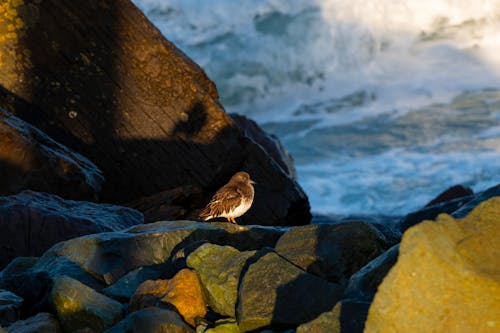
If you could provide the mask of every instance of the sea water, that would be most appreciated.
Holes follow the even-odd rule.
[[[500,182],[500,1],[432,0],[133,0],[165,36],[199,64],[216,84],[226,111],[244,114],[256,120],[263,128],[279,137],[295,159],[299,182],[309,197],[313,213],[401,215],[419,208],[439,192],[455,184],[463,184],[478,192]]]

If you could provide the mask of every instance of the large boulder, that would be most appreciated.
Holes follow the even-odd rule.
[[[95,199],[100,191],[102,183],[104,179],[100,170],[93,163],[83,156],[72,151],[63,145],[53,140],[44,133],[24,121],[0,108],[0,175],[0,195],[8,195],[15,194],[27,189],[43,192],[50,192],[69,199]]]
[[[143,217],[141,213],[129,208],[107,204],[97,204],[89,202],[66,200],[51,194],[28,191],[16,195],[0,197],[0,223],[4,231],[0,235],[0,246],[3,250],[0,254],[0,268],[2,268],[15,257],[22,256],[39,256],[56,243],[79,236],[95,233],[120,230],[138,224],[142,223]]]
[[[260,145],[247,137],[224,111],[219,101],[215,85],[198,66],[164,37],[129,0],[79,1],[47,0],[41,2],[11,1],[0,14],[0,24],[7,32],[0,40],[0,87],[0,105],[42,130],[50,136],[91,159],[103,172],[107,180],[100,196],[107,202],[122,203],[186,185],[200,186],[208,197],[238,171],[247,170],[257,183],[255,201],[251,209],[241,220],[241,224],[286,225],[308,224],[310,217],[308,200],[303,190],[265,151]]]
[[[280,328],[286,327],[290,328],[309,321],[315,318],[322,313],[331,309],[341,297],[342,289],[339,285],[329,282],[306,272],[272,251],[262,250],[256,254],[253,258],[248,260],[239,286],[237,306],[237,318],[239,327],[242,332],[252,331],[261,328],[274,326]]]
[[[72,332],[78,329],[90,328],[98,332],[101,332],[119,322],[123,317],[123,309],[121,304],[101,294],[86,286],[78,281],[68,277],[60,277],[54,279],[54,283],[50,296],[50,301],[57,316],[65,332]]]
[[[207,243],[202,245],[188,255],[186,262],[188,266],[194,269],[199,275],[202,283],[207,292],[208,303],[215,312],[225,316],[235,317],[235,313],[239,283],[241,272],[247,260],[255,254],[255,251],[249,251],[241,252],[234,248],[229,246],[223,246]]]
[[[456,219],[444,214],[439,216],[436,222],[426,221],[407,230],[400,245],[398,260],[379,287],[369,311],[365,332],[476,332],[497,332],[500,326],[500,276],[498,255],[500,251],[500,198],[493,198],[478,205],[466,218]]]
[[[384,236],[374,227],[364,222],[347,222],[339,224],[317,224],[305,226],[293,227],[282,236],[278,241],[275,248],[279,254],[298,266],[310,273],[336,283],[345,284],[351,276],[367,263],[382,253],[386,245]]]

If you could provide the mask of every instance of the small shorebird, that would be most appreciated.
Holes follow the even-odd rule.
[[[254,196],[254,189],[252,184],[256,183],[251,180],[249,174],[246,172],[241,171],[232,176],[229,182],[218,190],[204,209],[200,212],[199,217],[205,221],[214,218],[221,217],[225,217],[228,221],[236,224],[235,218],[242,216],[251,207]]]

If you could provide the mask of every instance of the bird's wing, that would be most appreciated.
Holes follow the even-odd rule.
[[[237,186],[226,185],[224,186],[216,192],[206,207],[202,211],[200,214],[200,218],[216,217],[228,212],[240,205],[242,194]]]

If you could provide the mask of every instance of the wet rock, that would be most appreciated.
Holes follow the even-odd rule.
[[[339,285],[328,282],[314,275],[307,273],[274,252],[266,251],[261,251],[247,262],[239,287],[237,307],[237,318],[239,327],[242,332],[250,331],[269,326],[286,327],[293,327],[311,320],[315,318],[320,314],[331,309],[341,297],[342,289]]]
[[[435,222],[425,221],[405,232],[400,248],[398,260],[379,287],[369,311],[365,332],[395,331],[400,332],[458,331],[463,332],[496,332],[500,326],[498,319],[500,315],[500,274],[498,270],[500,247],[500,219],[500,198],[493,198],[480,204],[464,219],[454,219],[448,215],[440,215]]]
[[[182,320],[180,316],[175,311],[164,309],[160,309],[156,307],[150,307],[131,313],[116,325],[104,332],[107,333],[141,332],[156,333],[194,333],[194,330]]]
[[[488,189],[475,195],[468,201],[458,209],[454,211],[451,215],[456,218],[461,218],[465,217],[478,205],[483,202],[495,197],[500,197],[500,184]]]
[[[449,201],[454,199],[466,197],[473,195],[473,191],[469,188],[461,185],[456,185],[449,188],[441,193],[424,206],[426,207],[433,206],[437,204]]]
[[[188,256],[187,261],[188,267],[193,268],[199,275],[202,283],[207,293],[208,303],[214,311],[222,315],[229,316],[234,318],[241,271],[247,260],[255,254],[255,251],[241,252],[234,248],[229,246],[222,246],[206,243],[199,247]]]
[[[8,332],[11,333],[63,333],[59,323],[55,317],[51,314],[42,312],[32,317],[22,320],[18,321],[10,326],[9,325]]]
[[[78,281],[68,277],[60,277],[54,279],[53,288],[50,295],[50,301],[59,320],[64,331],[69,332],[79,329],[91,328],[100,333],[107,328],[111,327],[123,318],[122,308],[121,304],[101,294],[86,286]]]
[[[238,127],[245,135],[264,148],[264,149],[282,169],[287,174],[296,181],[297,177],[293,159],[291,155],[281,143],[277,136],[266,132],[253,120],[245,116],[232,113],[234,114],[229,114]]]
[[[23,190],[30,189],[36,191],[53,193],[68,199],[89,200],[96,198],[101,189],[101,185],[104,180],[102,173],[90,160],[55,141],[41,131],[15,116],[0,108],[0,175],[0,195],[6,195],[17,194]]]
[[[386,245],[384,236],[375,228],[369,224],[362,222],[348,222],[339,224],[317,224],[292,228],[281,237],[275,247],[279,254],[310,273],[336,283],[345,284],[350,277],[368,262],[382,253]]]
[[[123,0],[66,5],[64,1],[53,0],[50,6],[36,2],[16,2],[18,17],[1,13],[0,19],[15,20],[24,24],[13,24],[11,33],[22,37],[22,47],[16,38],[0,39],[0,49],[3,61],[0,82],[7,94],[0,92],[0,104],[61,142],[63,137],[69,138],[67,145],[94,161],[107,177],[100,196],[106,202],[123,203],[181,186],[192,185],[202,187],[207,197],[227,181],[236,171],[247,170],[258,183],[256,201],[246,217],[241,220],[243,224],[281,225],[306,224],[310,217],[307,196],[298,184],[282,170],[260,145],[245,136],[221,106],[215,85],[206,75],[203,70],[165,38],[130,1]],[[8,92],[16,97],[10,98]]]
[[[393,267],[396,262],[398,257],[399,245],[395,245],[379,256],[368,263],[350,278],[346,289],[344,293],[344,297],[347,298],[371,302],[376,292],[378,287],[391,268]]]
[[[168,285],[169,281],[160,279],[158,280],[147,280],[140,284],[136,291],[131,297],[128,309],[130,313],[136,311],[152,306],[158,306],[162,297],[167,293],[169,287]]]
[[[11,292],[6,290],[0,289],[0,325],[8,325],[20,319],[21,311],[21,307],[23,302],[22,298]]]
[[[14,258],[20,256],[39,256],[55,244],[61,241],[83,235],[109,231],[117,231],[141,223],[143,218],[141,213],[129,208],[106,204],[97,204],[89,202],[65,200],[53,194],[25,191],[19,194],[0,198],[0,223],[3,227],[3,232],[0,236],[0,248],[4,249],[0,255],[0,269]]]

